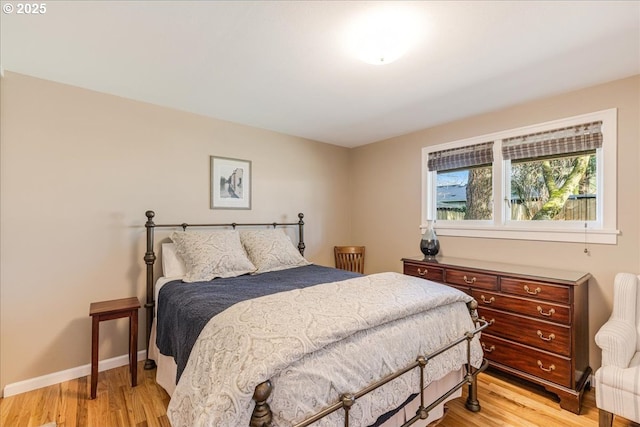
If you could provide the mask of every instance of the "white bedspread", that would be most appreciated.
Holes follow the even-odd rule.
[[[398,273],[381,273],[277,294],[238,303],[211,319],[200,335],[170,402],[167,413],[173,427],[193,427],[200,426],[231,427],[248,426],[253,406],[252,396],[256,385],[268,379],[272,380],[274,391],[269,401],[274,414],[274,425],[282,427],[299,422],[326,406],[335,402],[341,393],[355,392],[376,380],[411,363],[420,354],[427,354],[474,328],[465,304],[470,296],[452,288]],[[383,413],[398,406],[411,394],[419,389],[418,369],[357,400],[352,410],[352,425],[370,425]],[[465,363],[466,347],[465,343],[431,360],[427,366],[427,381],[436,380]],[[342,410],[313,425],[332,426],[342,425]],[[479,367],[482,353],[477,337],[472,344],[473,364]]]

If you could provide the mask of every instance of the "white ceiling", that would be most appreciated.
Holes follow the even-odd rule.
[[[362,145],[483,112],[640,73],[640,1],[435,1],[423,2],[307,1],[46,1],[46,12],[40,16],[0,13],[0,65],[7,70],[212,117],[349,147]],[[351,23],[369,9],[383,7],[385,3],[408,9],[421,24],[422,36],[407,54],[394,63],[376,67],[357,60],[345,49],[345,35]]]

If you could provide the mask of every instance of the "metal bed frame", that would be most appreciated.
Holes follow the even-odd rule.
[[[359,398],[416,368],[420,368],[420,404],[415,416],[402,425],[408,427],[420,420],[426,419],[430,411],[444,401],[464,385],[468,385],[468,394],[465,406],[470,412],[477,412],[481,410],[477,395],[477,375],[488,367],[488,362],[485,358],[479,368],[474,368],[471,363],[471,342],[476,335],[489,326],[488,322],[477,317],[477,302],[473,300],[466,304],[475,326],[474,330],[467,332],[462,336],[428,355],[419,355],[413,363],[354,393],[346,393],[339,396],[338,401],[293,427],[305,427],[341,409],[344,411],[344,426],[349,427],[349,411]],[[154,251],[154,232],[156,228],[181,228],[185,230],[189,227],[221,227],[225,228],[269,226],[274,227],[298,226],[299,241],[297,246],[300,254],[304,255],[305,246],[304,239],[304,214],[298,213],[299,222],[281,223],[252,223],[170,224],[154,224],[155,212],[148,209],[145,213],[146,219],[146,251],[144,257],[146,267],[146,322],[147,356],[144,369],[154,369],[156,364],[149,356],[150,338],[155,306],[154,287],[154,265],[157,258]],[[425,407],[424,387],[424,370],[431,359],[464,342],[467,346],[466,374],[463,379],[429,405]],[[256,386],[253,396],[255,404],[250,421],[249,427],[271,427],[273,415],[267,401],[273,389],[272,382],[268,380]]]

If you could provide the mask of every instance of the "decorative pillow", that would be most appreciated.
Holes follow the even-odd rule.
[[[222,230],[213,232],[173,232],[170,239],[176,244],[177,252],[184,261],[186,266],[186,273],[183,279],[184,282],[208,281],[218,277],[224,278],[237,276],[253,272],[256,268],[247,257],[241,243],[238,231],[234,230]]]
[[[240,231],[240,237],[246,251],[251,261],[257,268],[252,274],[256,274],[287,269],[311,264],[300,254],[284,231],[280,229],[271,229],[267,230],[244,230]]]
[[[162,243],[162,252],[161,256],[162,260],[162,269],[164,277],[183,277],[186,273],[186,267],[182,258],[178,255],[175,243]]]

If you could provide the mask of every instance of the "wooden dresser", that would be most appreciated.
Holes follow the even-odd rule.
[[[591,274],[586,273],[445,257],[428,260],[417,257],[403,259],[403,269],[406,274],[446,284],[459,289],[474,297],[478,303],[478,315],[492,324],[482,333],[481,343],[490,366],[541,385],[547,390],[558,395],[561,408],[580,414],[583,393],[592,371],[589,365],[588,311],[588,282]]]

